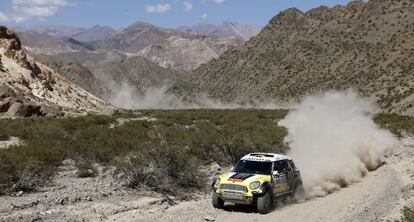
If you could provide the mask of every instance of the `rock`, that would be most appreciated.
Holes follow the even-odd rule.
[[[111,116],[115,114],[116,110],[115,108],[111,107],[105,107],[101,113],[103,115],[107,116]]]
[[[221,167],[215,162],[211,164],[210,168],[212,172],[220,172],[221,171]]]
[[[207,216],[203,219],[206,221],[215,221],[215,218],[214,218],[210,216]]]
[[[56,202],[56,203],[61,205],[65,205],[66,201],[67,203],[68,197],[59,197]]]
[[[16,97],[16,96],[15,92],[11,89],[5,86],[0,86],[0,99],[3,98],[12,97]]]
[[[19,102],[14,102],[9,108],[7,112],[7,115],[14,117],[21,116],[25,116],[26,112],[27,112],[26,109],[23,104]]]
[[[19,191],[16,195],[17,197],[21,197],[22,196],[24,192],[23,191]]]
[[[54,117],[63,116],[64,114],[63,110],[62,112],[62,107],[52,104],[48,104],[50,105],[43,105],[41,106],[41,110],[42,114],[46,116],[47,117]]]
[[[14,117],[25,117],[36,116],[40,116],[42,115],[41,108],[39,105],[37,105],[29,103],[14,102],[9,108],[6,114],[9,116]]]
[[[13,98],[9,97],[7,98],[6,98],[2,101],[0,101],[0,113],[2,113],[7,112],[10,107],[11,103],[13,102]]]

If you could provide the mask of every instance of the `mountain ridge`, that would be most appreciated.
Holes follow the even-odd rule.
[[[262,27],[245,24],[238,22],[233,22],[227,21],[217,24],[201,23],[191,26],[181,26],[176,29],[187,32],[192,32],[211,37],[233,37],[238,38],[241,40],[246,41],[260,32],[261,28]]]
[[[414,51],[414,9],[412,1],[403,0],[398,2],[392,2],[384,0],[371,0],[366,3],[362,1],[354,1],[345,6],[321,7],[304,12],[294,8],[283,11],[271,19],[268,25],[264,27],[260,33],[240,47],[229,50],[222,54],[219,58],[202,65],[186,78],[191,83],[197,91],[208,94],[214,99],[220,99],[227,102],[234,102],[245,103],[251,101],[273,99],[282,100],[298,99],[306,95],[328,90],[343,90],[349,88],[353,88],[373,100],[378,102],[380,109],[388,112],[413,113],[414,99],[413,57]],[[177,90],[180,94],[183,90]]]

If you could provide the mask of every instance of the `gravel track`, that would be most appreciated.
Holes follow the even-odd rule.
[[[217,210],[212,207],[209,195],[198,195],[198,200],[181,202],[177,204],[172,204],[160,195],[126,189],[123,185],[110,176],[111,172],[104,172],[97,178],[88,178],[80,179],[75,176],[76,169],[68,163],[62,167],[52,186],[44,188],[41,192],[30,194],[15,194],[15,196],[0,196],[0,221],[141,221],[145,222],[160,221],[227,221],[231,222],[256,221],[334,221],[392,221],[400,219],[402,206],[414,206],[414,138],[401,139],[401,146],[386,157],[386,163],[375,171],[369,172],[363,180],[324,197],[312,199],[302,203],[280,204],[270,213],[266,215],[259,215],[253,207],[227,205],[224,210]]]

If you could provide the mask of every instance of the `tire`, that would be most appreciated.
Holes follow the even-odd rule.
[[[261,214],[265,214],[269,213],[272,209],[273,205],[273,201],[272,194],[270,191],[267,191],[265,194],[257,199],[257,208],[259,213]]]
[[[224,201],[215,193],[213,193],[212,196],[212,203],[214,208],[219,209],[223,209],[224,203]]]
[[[294,189],[291,195],[291,199],[292,199],[296,201],[300,200],[300,199],[304,198],[304,193],[305,193],[302,183],[298,183],[300,184],[296,184]]]

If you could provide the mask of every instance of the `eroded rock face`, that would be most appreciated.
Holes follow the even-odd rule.
[[[12,90],[9,88],[5,86],[0,86],[0,99],[2,99],[10,97],[15,97],[16,95],[13,90]]]
[[[70,113],[89,112],[100,113],[109,105],[68,80],[48,67],[34,60],[32,57],[28,56],[22,48],[21,42],[16,33],[0,25],[0,112],[8,116],[17,117],[52,115],[60,115],[63,107]]]
[[[27,100],[22,96],[16,94],[13,90],[8,87],[4,86],[0,86],[0,113],[4,113],[8,116],[13,117],[23,117],[38,116],[42,116],[46,113],[41,111],[41,106]]]

